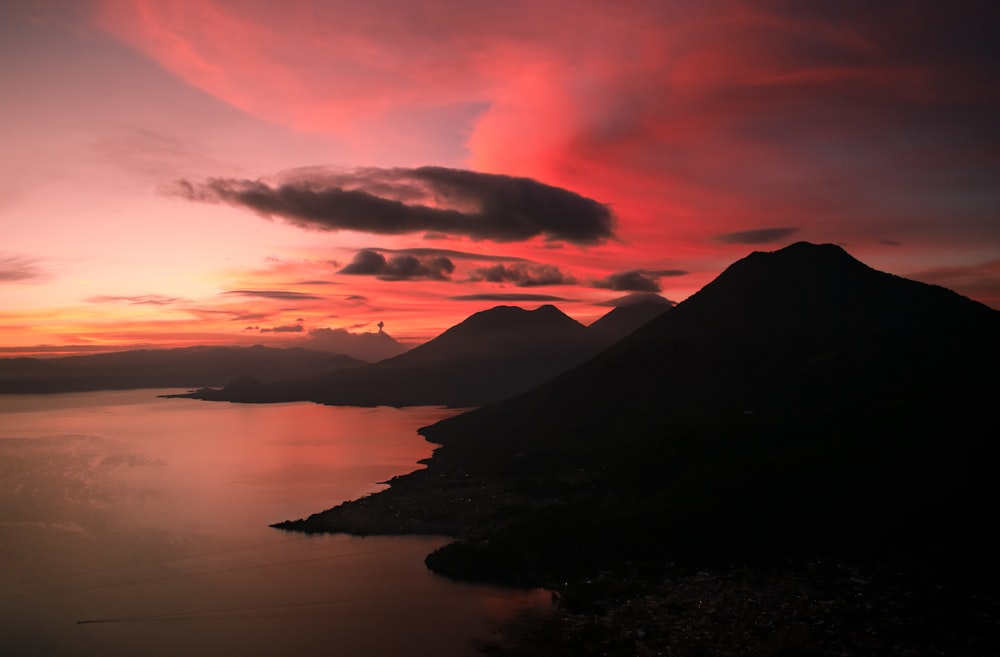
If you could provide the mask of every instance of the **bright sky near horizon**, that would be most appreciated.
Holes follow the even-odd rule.
[[[503,302],[530,308],[549,301],[586,324],[608,310],[607,302],[630,293],[655,291],[681,301],[751,250],[773,250],[794,241],[835,242],[877,269],[942,285],[1000,309],[1000,10],[994,2],[943,3],[916,1],[805,3],[795,0],[463,1],[9,0],[0,4],[0,170],[0,356],[192,344],[289,344],[322,327],[373,332],[380,320],[395,338],[419,343],[475,312]]]

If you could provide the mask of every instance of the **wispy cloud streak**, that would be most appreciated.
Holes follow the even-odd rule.
[[[45,272],[40,268],[35,260],[15,255],[0,255],[0,283],[7,282],[27,282],[40,280],[46,277]]]

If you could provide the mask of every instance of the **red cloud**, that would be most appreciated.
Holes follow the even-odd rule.
[[[256,116],[298,128],[335,134],[369,153],[395,155],[392,165],[439,163],[534,178],[610,204],[620,219],[618,233],[627,245],[605,247],[604,255],[651,262],[661,255],[732,257],[743,251],[713,238],[766,226],[797,226],[796,239],[877,244],[881,235],[894,234],[911,243],[958,246],[999,242],[1000,137],[995,128],[1000,92],[995,79],[1000,50],[990,30],[991,3],[967,3],[959,12],[945,3],[804,3],[797,0],[610,3],[594,0],[507,3],[419,1],[391,3],[324,2],[242,3],[202,0],[167,3],[148,0],[106,0],[97,19],[102,26],[188,82]]]

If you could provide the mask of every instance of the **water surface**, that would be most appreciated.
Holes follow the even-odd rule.
[[[455,583],[427,572],[422,558],[445,539],[422,537],[307,536],[270,529],[268,523],[303,516],[382,488],[377,482],[414,469],[434,448],[414,431],[454,412],[440,408],[370,409],[305,404],[239,405],[156,398],[165,391],[143,390],[0,397],[0,654],[23,655],[368,655],[467,655],[500,622],[522,609],[544,610],[546,595]]]

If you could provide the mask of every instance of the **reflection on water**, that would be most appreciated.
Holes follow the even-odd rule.
[[[473,653],[470,641],[519,609],[545,609],[547,594],[506,591],[451,582],[426,572],[422,557],[444,540],[424,537],[366,538],[290,534],[267,528],[268,523],[302,516],[381,488],[377,483],[411,469],[433,449],[414,430],[454,412],[435,408],[401,409],[328,407],[310,404],[234,405],[155,398],[160,391],[136,391],[0,397],[0,654],[35,655],[275,655],[457,655]]]

